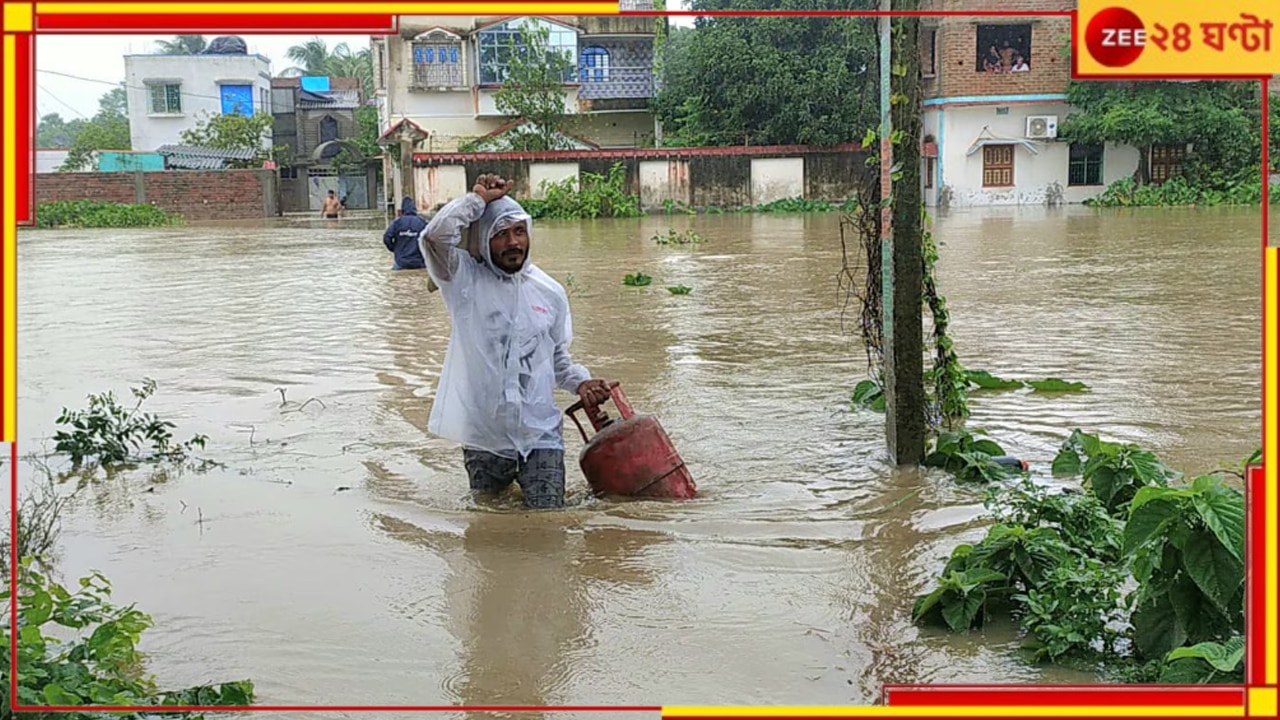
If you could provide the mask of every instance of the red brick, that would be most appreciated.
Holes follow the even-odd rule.
[[[145,198],[147,203],[181,215],[189,221],[258,218],[264,216],[264,192],[262,170],[224,170],[220,171],[162,171],[142,173]],[[36,203],[58,200],[86,200],[136,203],[134,173],[122,172],[40,174],[34,177]]]
[[[928,24],[936,23],[937,76],[924,82],[924,97],[948,97],[1063,93],[1070,79],[1070,62],[1063,52],[1070,41],[1070,19],[1066,17],[1044,16],[1018,18],[948,16],[929,19]],[[977,71],[977,26],[981,24],[1028,24],[1032,26],[1030,72],[994,75]],[[1076,3],[1070,0],[1000,0],[999,9],[1013,11],[1067,11],[1075,9]],[[990,10],[994,5],[988,0],[926,0],[921,7],[925,10],[963,11],[968,10]],[[922,47],[922,57],[927,57],[927,49]]]

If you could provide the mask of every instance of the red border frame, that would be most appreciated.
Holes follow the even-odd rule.
[[[397,31],[397,15],[368,13],[281,15],[200,13],[179,15],[112,14],[34,15],[32,31],[14,33],[17,50],[17,153],[27,159],[28,174],[16,173],[17,224],[30,224],[33,215],[32,132],[34,125],[34,34],[94,34],[191,32],[194,27],[210,33],[283,34],[324,30],[333,34],[390,34]],[[950,686],[886,685],[881,693],[885,702],[897,706],[933,707],[948,706],[1042,706],[1046,705],[1173,706],[1237,707],[1247,702],[1247,686],[1200,687],[1105,685],[1067,686]],[[1249,471],[1246,491],[1248,532],[1247,561],[1247,684],[1257,687],[1265,678],[1263,648],[1257,640],[1265,628],[1265,618],[1254,609],[1265,604],[1265,588],[1261,582],[1267,558],[1264,519],[1260,513],[1271,500],[1260,466]],[[171,706],[165,711],[244,712],[303,711],[505,711],[661,712],[662,706],[360,706],[254,705],[242,707]],[[625,15],[662,16],[863,16],[1071,17],[1073,47],[1077,11],[969,11],[860,12],[854,11],[805,12],[801,11],[629,12]],[[1252,75],[1217,75],[1183,79],[1210,80],[1260,80],[1263,90],[1263,150],[1264,176],[1268,157],[1267,128],[1268,79]],[[13,710],[66,711],[156,711],[155,707],[88,706],[84,707],[13,706]],[[11,444],[11,529],[16,532],[17,482],[17,443]],[[1268,237],[1268,184],[1263,182],[1262,243],[1265,254]],[[1080,75],[1073,51],[1072,77],[1080,79],[1118,79]],[[16,663],[16,636],[11,636],[10,663]],[[11,673],[11,700],[16,701],[16,675]],[[1122,79],[1153,80],[1168,78],[1134,75]],[[16,617],[16,592],[10,600],[11,619]],[[1272,312],[1264,303],[1263,323],[1270,323]],[[16,575],[10,574],[11,589],[16,589]],[[297,4],[313,7],[315,3],[299,0]],[[17,549],[10,548],[15,567]]]

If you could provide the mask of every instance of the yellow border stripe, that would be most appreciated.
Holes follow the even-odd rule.
[[[561,15],[586,14],[618,14],[618,2],[567,2],[523,3],[486,2],[479,6],[474,2],[397,2],[369,4],[349,3],[212,2],[206,3],[174,2],[114,2],[108,3],[86,2],[48,2],[36,4],[36,15],[91,14],[142,14],[159,16],[169,14],[269,14],[296,15],[339,14],[473,14],[480,8],[487,15],[520,14],[531,13]]]
[[[1278,284],[1277,267],[1280,250],[1270,246],[1264,250],[1264,302],[1269,321],[1264,324],[1264,377],[1267,391],[1263,400],[1267,435],[1264,439],[1264,474],[1268,497],[1265,510],[1265,545],[1261,549],[1265,562],[1264,590],[1265,602],[1264,676],[1266,685],[1277,685],[1277,505],[1277,471],[1280,467],[1280,459],[1277,455],[1277,436],[1280,432],[1277,422],[1277,396],[1280,392],[1280,377],[1277,373],[1277,324],[1280,320],[1280,307],[1277,303]]]
[[[663,707],[662,717],[699,717],[703,718],[722,717],[917,717],[1090,717],[1102,716],[1123,717],[1244,717],[1244,706],[1175,707],[1115,706],[973,706],[933,707],[911,706],[803,707],[686,707]]]
[[[16,388],[17,295],[16,290],[16,171],[18,164],[16,156],[16,36],[7,33],[3,39],[3,191],[4,295],[3,300],[4,312],[3,393],[4,397],[3,418],[4,442],[15,442],[17,405]]]

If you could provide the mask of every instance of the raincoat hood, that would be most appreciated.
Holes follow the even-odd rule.
[[[417,215],[417,210],[416,205],[412,197],[403,197],[401,209],[403,215]]]
[[[495,266],[491,257],[491,240],[495,235],[520,222],[525,223],[529,238],[529,246],[526,250],[521,268],[516,274],[526,274],[531,264],[530,260],[532,240],[532,218],[517,201],[505,195],[487,204],[483,213],[478,221],[480,251],[486,267],[500,277],[510,277],[511,275]]]
[[[530,216],[515,200],[505,197],[487,203],[475,192],[454,199],[434,215],[421,234],[420,242],[430,275],[439,288],[451,320],[450,339],[427,426],[431,433],[470,448],[510,458],[525,457],[534,449],[563,449],[562,415],[554,394],[557,389],[572,393],[591,376],[586,368],[574,362],[568,351],[573,335],[569,303],[564,287],[525,257],[522,268],[514,275],[498,269],[490,261],[489,239],[515,222],[530,223]]]

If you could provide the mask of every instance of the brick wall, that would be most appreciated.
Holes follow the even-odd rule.
[[[59,200],[89,200],[131,203],[147,203],[181,215],[188,221],[257,218],[277,215],[276,181],[274,172],[262,170],[225,170],[221,171],[193,171],[62,173],[42,174],[33,178],[37,203]]]
[[[925,97],[947,97],[1063,93],[1070,78],[1070,63],[1063,50],[1069,44],[1070,18],[1049,16],[1013,18],[969,17],[933,17],[927,24],[936,25],[936,77],[924,80]],[[994,75],[978,71],[978,30],[980,25],[1022,26],[1030,31],[1030,72]],[[1001,9],[1017,11],[1067,11],[1076,8],[1073,0],[1003,0]],[[958,11],[990,8],[990,4],[981,0],[931,0],[922,4],[925,9]],[[928,32],[922,32],[922,44],[927,42]],[[927,57],[928,49],[922,47],[922,58]]]

